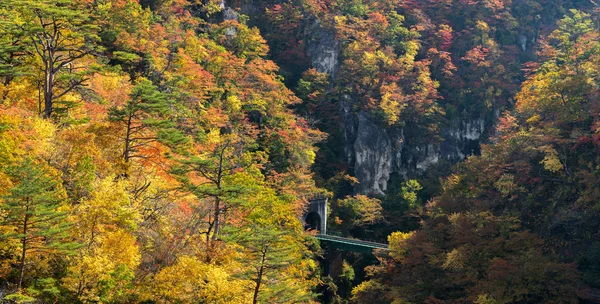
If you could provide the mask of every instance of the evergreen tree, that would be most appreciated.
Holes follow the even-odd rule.
[[[247,266],[242,272],[242,277],[255,283],[253,287],[253,303],[296,303],[309,301],[313,295],[309,293],[310,277],[312,270],[307,260],[312,257],[305,243],[306,239],[292,209],[289,201],[276,195],[271,191],[264,189],[250,197],[242,208],[248,210],[242,225],[225,229],[228,233],[225,239],[240,245],[241,262]]]
[[[185,138],[178,133],[174,128],[174,123],[168,119],[171,112],[171,105],[167,95],[159,91],[157,87],[148,79],[142,78],[138,82],[131,93],[130,98],[124,106],[120,107],[111,107],[109,114],[109,119],[124,125],[125,129],[123,160],[127,163],[133,158],[140,157],[139,149],[159,140],[176,145],[185,143]]]
[[[288,231],[274,227],[258,225],[253,225],[239,230],[237,234],[236,242],[244,247],[244,259],[249,267],[244,273],[243,277],[252,281],[255,283],[253,290],[253,303],[272,303],[272,301],[293,302],[297,302],[309,299],[310,295],[302,292],[291,285],[287,285],[289,278],[285,274],[285,270],[292,265],[297,264],[300,259],[298,250],[304,245],[297,243],[292,234]]]
[[[195,155],[186,155],[178,160],[179,163],[172,171],[173,176],[182,183],[182,189],[193,194],[202,201],[208,202],[209,208],[205,223],[207,227],[206,236],[207,247],[210,247],[210,242],[218,239],[220,230],[223,225],[222,220],[224,215],[230,207],[229,200],[235,197],[239,189],[238,185],[228,185],[226,181],[233,173],[236,166],[235,150],[231,147],[230,141],[223,144],[218,146],[212,151],[201,156]],[[189,176],[193,176],[201,177],[200,181]]]
[[[20,261],[18,266],[19,272],[17,287],[22,288],[28,258],[30,253],[37,252],[68,252],[76,249],[76,244],[68,241],[70,224],[66,219],[68,212],[64,211],[65,193],[57,177],[41,164],[36,164],[32,159],[28,158],[22,162],[7,169],[7,173],[13,185],[3,197],[4,204],[0,206],[6,215],[1,224],[14,228],[14,232],[1,236],[5,238],[18,239],[21,243]]]
[[[9,10],[4,11],[0,10],[0,73],[2,89],[0,97],[0,101],[4,102],[7,98],[10,91],[9,86],[17,76],[23,75],[26,64],[25,59],[25,55],[31,51],[29,46],[23,43],[22,44],[23,34],[20,28],[11,20],[12,18]]]
[[[48,119],[55,110],[55,104],[57,100],[84,84],[88,80],[86,67],[80,65],[78,61],[89,55],[99,51],[97,34],[98,30],[91,17],[78,1],[64,0],[8,0],[0,4],[0,10],[7,10],[12,16],[15,37],[11,43],[13,48],[20,46],[28,46],[34,50],[22,54],[34,57],[41,62],[41,94],[44,105],[43,116]]]

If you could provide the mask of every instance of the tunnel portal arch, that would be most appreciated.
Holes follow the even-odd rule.
[[[320,216],[317,212],[309,212],[306,216],[304,222],[304,226],[305,230],[321,230],[321,222],[322,220]]]
[[[302,217],[302,222],[306,230],[310,229],[319,231],[320,234],[326,234],[327,222],[327,198],[314,198],[309,200],[310,204],[307,209],[304,213]]]

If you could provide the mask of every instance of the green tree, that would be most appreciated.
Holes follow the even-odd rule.
[[[171,105],[167,94],[160,92],[156,86],[148,79],[142,78],[138,82],[131,93],[130,98],[124,106],[120,107],[112,107],[109,112],[109,120],[122,124],[125,128],[123,156],[123,160],[127,163],[133,158],[145,157],[139,151],[140,148],[147,147],[153,142],[157,142],[159,138],[166,142],[176,145],[184,143],[185,139],[178,131],[173,128],[173,123],[169,120],[169,116]]]
[[[242,274],[242,278],[254,281],[253,294],[253,303],[290,303],[306,301],[313,296],[307,292],[310,282],[310,269],[308,261],[310,255],[300,226],[292,211],[290,202],[283,198],[275,196],[272,190],[265,189],[254,196],[258,199],[249,199],[249,204],[243,207],[251,210],[246,216],[242,225],[228,229],[226,240],[235,242],[240,246],[241,260],[247,267]]]
[[[13,34],[17,34],[19,38],[13,38],[13,47],[24,45],[32,46],[34,51],[25,53],[25,55],[31,56],[40,62],[42,90],[41,94],[44,104],[43,117],[50,118],[55,109],[55,104],[57,100],[79,87],[89,79],[86,75],[87,68],[78,61],[99,51],[97,31],[98,27],[94,25],[92,17],[86,11],[79,1],[63,0],[8,0],[0,4],[0,9],[6,9],[14,15],[12,19],[16,30]]]
[[[69,241],[69,229],[72,225],[66,220],[68,213],[65,204],[66,199],[64,190],[55,174],[49,169],[28,158],[22,162],[7,169],[7,173],[13,185],[3,197],[4,203],[2,207],[7,216],[1,221],[3,225],[13,227],[13,232],[2,236],[6,238],[19,239],[22,245],[18,268],[19,272],[17,287],[21,290],[29,254],[35,252],[69,252],[77,248],[77,244]]]
[[[239,192],[246,190],[245,188],[235,184],[230,184],[226,181],[232,176],[234,168],[239,168],[236,164],[235,150],[230,141],[225,141],[206,153],[198,154],[189,154],[183,157],[179,158],[177,166],[172,170],[172,174],[182,185],[182,190],[192,193],[201,203],[199,207],[203,209],[204,216],[200,216],[203,220],[206,227],[206,239],[207,247],[210,247],[210,242],[218,239],[221,227],[223,226],[222,220],[225,215],[231,208],[231,199],[234,199]]]
[[[4,102],[7,98],[10,91],[9,86],[17,76],[24,74],[24,68],[26,67],[25,56],[29,50],[29,46],[22,43],[23,34],[19,27],[12,20],[12,11],[6,8],[0,8],[0,73],[2,88],[2,92],[0,96],[0,101]]]

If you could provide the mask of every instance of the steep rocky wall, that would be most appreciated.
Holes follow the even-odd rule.
[[[308,25],[304,34],[307,42],[307,48],[306,52],[311,59],[311,64],[317,71],[328,74],[333,78],[336,74],[337,70],[339,66],[340,46],[339,42],[336,40],[334,32],[323,27],[322,27],[317,18],[310,18],[307,21]]]
[[[460,161],[470,155],[478,153],[481,140],[485,137],[486,129],[492,123],[483,118],[473,119],[460,119],[452,122],[442,128],[441,135],[444,139],[439,145],[423,144],[423,138],[413,137],[409,139],[405,138],[404,129],[399,127],[385,128],[365,112],[356,113],[354,109],[354,103],[351,96],[345,95],[339,102],[339,108],[345,144],[344,149],[346,159],[359,183],[355,188],[355,192],[363,194],[385,194],[391,174],[396,173],[405,178],[416,176],[425,173],[428,168],[443,159],[452,162]],[[306,33],[307,48],[306,52],[310,56],[312,65],[317,71],[326,73],[334,79],[340,63],[340,44],[336,41],[334,32],[323,27],[316,20],[309,20]]]
[[[386,129],[381,128],[371,121],[365,113],[361,111],[358,115],[358,129],[356,133],[356,137],[352,145],[352,151],[354,152],[355,176],[360,182],[355,189],[358,193],[366,193],[373,192],[382,195],[387,188],[387,183],[394,168],[393,165],[396,154],[392,147],[392,140]],[[347,146],[352,143],[346,143]]]
[[[384,194],[387,189],[387,184],[392,173],[397,173],[405,179],[423,174],[428,168],[442,160],[446,160],[450,162],[456,162],[462,160],[468,156],[479,152],[479,147],[486,134],[486,126],[490,123],[482,119],[461,120],[442,128],[443,141],[437,145],[431,144],[423,144],[423,138],[414,137],[409,140],[405,138],[403,128],[384,128],[375,122],[366,114],[361,112],[358,116],[358,122],[355,133],[354,141],[346,144],[354,169],[354,173],[360,183],[355,188],[356,193],[369,194]]]

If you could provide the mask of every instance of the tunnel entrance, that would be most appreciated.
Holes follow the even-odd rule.
[[[325,197],[320,198],[316,197],[309,200],[310,204],[304,211],[300,220],[303,225],[305,230],[312,230],[316,231],[320,234],[327,234],[327,198]]]
[[[321,228],[321,219],[318,213],[316,212],[311,212],[306,215],[304,228],[306,229],[304,230],[320,230]]]

